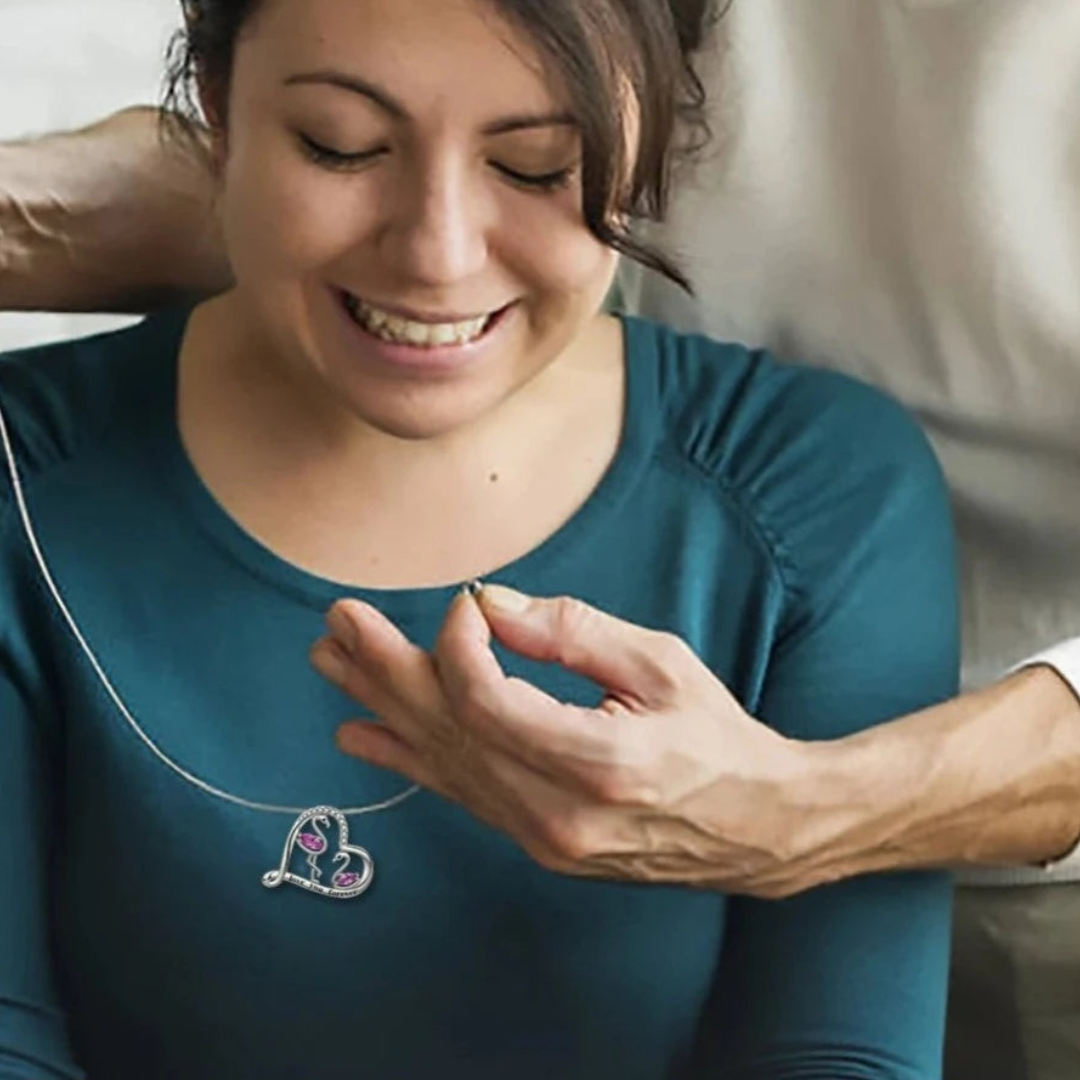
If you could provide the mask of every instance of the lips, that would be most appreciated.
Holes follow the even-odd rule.
[[[343,292],[343,300],[346,310],[354,322],[369,334],[388,343],[422,349],[471,344],[483,336],[500,312],[452,320],[440,321],[415,319],[371,305],[352,293]]]

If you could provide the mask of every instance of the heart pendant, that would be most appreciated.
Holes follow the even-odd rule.
[[[279,868],[263,874],[262,885],[271,890],[287,883],[315,894],[335,899],[353,899],[370,888],[374,875],[373,859],[365,849],[349,845],[349,828],[344,812],[332,807],[321,806],[305,812],[296,820],[287,838]],[[327,885],[323,883],[324,872],[319,862],[330,852],[332,846],[327,834],[332,822],[338,826],[338,842],[330,862],[334,868]],[[292,871],[291,867],[296,856],[303,856],[308,870],[307,878]]]

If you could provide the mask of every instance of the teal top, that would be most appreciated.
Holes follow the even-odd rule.
[[[289,885],[266,890],[261,877],[278,866],[295,815],[250,811],[208,795],[165,768],[116,710],[41,584],[5,477],[0,482],[0,1078],[88,1077],[92,1080],[555,1080],[658,1080],[662,1078],[931,1080],[939,1075],[949,936],[950,881],[938,874],[865,877],[776,903],[700,891],[569,879],[539,868],[509,841],[427,791],[383,812],[351,818],[351,839],[376,859],[375,884],[356,900],[329,900]],[[895,404],[855,381],[626,319],[628,390],[623,439],[611,467],[582,510],[537,548],[489,578],[537,595],[572,594],[636,623],[678,632],[758,718],[789,735],[818,740],[840,736],[953,694],[957,668],[956,583],[947,497],[936,462],[913,421]],[[201,484],[182,448],[175,421],[178,350],[187,312],[173,312],[117,333],[10,355],[0,361],[0,391],[41,545],[68,606],[120,695],[162,752],[208,783],[249,800],[294,807],[357,806],[393,797],[403,780],[338,754],[332,734],[357,707],[309,669],[307,654],[329,604],[347,593],[365,597],[420,643],[430,644],[454,590],[355,590],[296,569],[238,528]],[[563,671],[505,658],[509,667],[569,701],[596,703],[597,689]],[[301,850],[289,865],[309,874]]]

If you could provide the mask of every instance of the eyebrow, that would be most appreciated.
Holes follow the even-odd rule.
[[[333,70],[322,70],[290,76],[285,81],[285,86],[326,85],[347,91],[368,99],[397,121],[407,121],[411,119],[406,108],[383,89],[357,76]],[[492,121],[483,128],[483,135],[495,136],[523,130],[550,127],[578,127],[577,121],[571,113],[564,111],[514,114]]]

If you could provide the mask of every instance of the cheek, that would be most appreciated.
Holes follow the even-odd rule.
[[[582,226],[573,238],[568,237],[561,243],[551,244],[549,257],[534,264],[537,272],[542,275],[536,282],[537,291],[549,301],[552,310],[572,310],[578,317],[594,315],[603,304],[613,284],[618,258],[616,253],[598,241]]]
[[[562,205],[555,205],[546,213],[508,215],[505,219],[508,242],[504,248],[506,259],[536,294],[565,305],[591,304],[596,307],[603,301],[614,277],[618,255],[593,236],[582,219],[580,211],[571,200]]]
[[[371,224],[362,209],[369,203],[355,188],[348,189],[333,178],[318,178],[300,158],[278,151],[274,156],[237,149],[228,161],[221,198],[222,225],[229,254],[239,280],[300,276],[326,267],[354,250]]]

